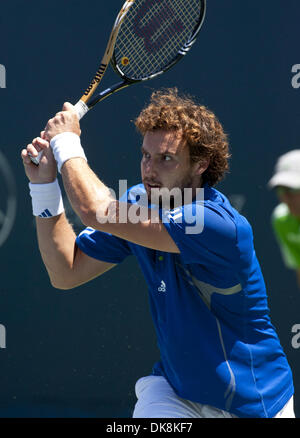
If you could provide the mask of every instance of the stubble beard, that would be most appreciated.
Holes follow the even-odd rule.
[[[179,203],[177,197],[170,195],[166,206],[160,195],[158,202],[155,202],[156,195],[153,195],[155,189],[150,189],[150,194],[147,190],[148,205],[156,205],[159,209],[170,208],[171,210],[182,205],[184,202],[184,189],[191,189],[192,191],[193,185],[193,177],[188,173],[183,180],[176,183],[172,188],[164,187],[160,187],[159,190],[163,192],[164,190],[170,192],[174,189],[177,189],[181,194],[180,199],[183,201]]]

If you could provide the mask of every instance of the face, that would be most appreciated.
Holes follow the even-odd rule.
[[[143,183],[150,200],[151,189],[156,188],[166,188],[170,190],[176,187],[181,189],[186,188],[194,188],[201,187],[201,176],[208,166],[208,159],[200,163],[191,163],[190,158],[189,150],[179,131],[168,131],[158,130],[156,131],[149,131],[145,134],[142,149],[141,172]]]
[[[281,202],[287,204],[291,214],[300,218],[300,189],[293,189],[286,187],[281,186],[276,188],[277,195]]]

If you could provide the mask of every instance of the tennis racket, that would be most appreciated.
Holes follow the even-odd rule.
[[[89,86],[75,106],[79,119],[80,119],[99,102],[116,92],[134,84],[154,78],[168,70],[187,54],[194,43],[203,23],[206,9],[206,0],[127,0],[124,4],[115,21],[101,64]],[[96,94],[94,94],[105,73],[109,62],[116,73],[121,77],[121,81]],[[30,157],[35,164],[39,164],[42,152],[36,158]]]

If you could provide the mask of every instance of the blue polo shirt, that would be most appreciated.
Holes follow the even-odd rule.
[[[213,406],[228,411],[240,417],[273,417],[283,408],[294,392],[291,370],[270,319],[265,285],[259,263],[254,250],[252,229],[247,220],[232,207],[226,197],[217,190],[206,185],[204,189],[204,200],[197,200],[172,210],[160,210],[160,216],[167,230],[179,248],[180,254],[169,253],[153,250],[121,239],[110,234],[87,228],[77,238],[76,243],[83,252],[94,258],[111,263],[121,263],[128,255],[135,255],[148,285],[150,305],[161,357],[159,362],[154,365],[153,374],[164,376],[179,396],[192,401]],[[140,184],[127,191],[126,201],[134,203],[145,193],[144,186]],[[190,231],[201,215],[205,216],[201,227],[201,221],[196,233]]]

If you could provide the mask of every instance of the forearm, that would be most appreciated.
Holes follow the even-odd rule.
[[[64,285],[68,283],[72,277],[72,273],[75,256],[75,242],[76,236],[64,213],[50,218],[36,218],[37,234],[40,253],[48,273],[52,286],[59,288],[64,288]]]
[[[85,154],[80,142],[80,129],[77,114],[72,105],[65,103],[64,107],[66,111],[57,114],[54,118],[49,120],[46,127],[45,134],[48,139],[56,161],[58,170],[62,176],[66,193],[74,211],[75,211],[85,225],[93,227],[98,225],[97,218],[97,214],[103,215],[107,212],[109,205],[116,200],[111,196],[110,191],[99,179],[89,167]]]
[[[87,282],[112,268],[115,264],[103,262],[88,256],[77,247],[75,242],[76,236],[65,215],[60,188],[56,179],[57,173],[57,165],[48,140],[46,140],[45,133],[41,131],[41,136],[34,139],[26,148],[22,150],[21,155],[23,161],[25,172],[30,182],[29,186],[32,203],[32,210],[33,214],[36,218],[37,234],[39,247],[42,258],[53,286],[60,289],[71,289]],[[30,156],[37,156],[40,150],[44,151],[38,167],[31,162]],[[86,200],[90,199],[83,188],[82,192]],[[77,184],[73,188],[78,191]],[[78,203],[75,202],[78,211]],[[71,185],[67,183],[68,188]]]
[[[97,220],[97,215],[105,215],[111,203],[115,201],[111,194],[109,189],[104,185],[94,173],[83,159],[79,158],[76,158],[69,160],[63,165],[61,172],[63,179],[65,190],[72,207],[85,225],[95,227],[99,224]]]
[[[45,135],[49,141],[58,169],[62,176],[66,193],[74,210],[86,226],[102,231],[110,233],[125,240],[150,248],[162,251],[180,253],[179,249],[161,222],[158,212],[145,206],[137,205],[135,210],[131,213],[131,203],[121,203],[112,195],[110,191],[93,172],[88,165],[86,156],[80,142],[80,129],[76,112],[71,104],[65,103],[63,107],[63,111],[48,121],[45,131]]]

